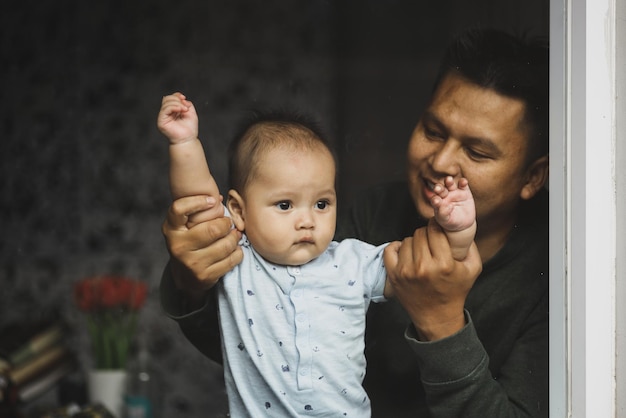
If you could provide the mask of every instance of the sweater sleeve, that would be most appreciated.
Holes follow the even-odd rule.
[[[216,294],[216,285],[208,292],[205,303],[201,308],[194,310],[188,310],[186,298],[175,286],[168,263],[163,272],[160,285],[160,293],[161,305],[165,315],[177,322],[184,335],[199,351],[209,358],[222,364],[221,339],[219,328]]]
[[[466,311],[467,324],[462,330],[447,338],[432,342],[420,342],[413,327],[409,326],[404,336],[416,356],[421,372],[421,377],[430,414],[432,418],[457,416],[468,417],[548,417],[547,389],[548,385],[548,364],[539,364],[536,359],[546,359],[547,342],[543,336],[547,335],[542,328],[546,321],[539,321],[519,338],[514,349],[500,371],[499,376],[493,376],[489,368],[489,357],[478,337],[469,313]]]

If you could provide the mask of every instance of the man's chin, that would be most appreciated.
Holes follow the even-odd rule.
[[[418,214],[425,219],[431,219],[434,215],[434,210],[430,204],[424,200],[423,196],[414,197],[414,200]]]
[[[430,203],[425,195],[426,194],[424,183],[421,181],[409,180],[410,192],[414,203],[418,213],[425,219],[429,219],[434,216],[434,211]]]

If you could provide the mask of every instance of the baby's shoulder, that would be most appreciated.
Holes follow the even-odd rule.
[[[340,241],[332,241],[328,248],[330,252],[340,253],[345,252],[381,251],[388,244],[385,244],[378,246],[356,239],[352,238],[348,238]]]

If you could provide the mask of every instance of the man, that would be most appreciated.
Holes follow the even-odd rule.
[[[462,417],[548,416],[548,252],[547,193],[543,188],[548,176],[548,49],[526,43],[497,31],[469,31],[457,39],[447,50],[430,101],[412,135],[408,149],[408,182],[376,187],[355,203],[350,218],[340,222],[337,238],[354,237],[377,244],[407,237],[385,261],[397,299],[369,307],[366,345],[368,368],[364,384],[372,401],[373,416],[388,417],[420,416]],[[174,202],[163,227],[171,257],[170,270],[166,270],[162,284],[163,305],[197,347],[214,358],[219,358],[219,334],[207,292],[224,272],[240,261],[236,232],[228,232],[229,220],[219,219],[197,225],[187,224],[187,216],[213,205],[201,196]],[[447,176],[467,178],[475,199],[478,225],[474,248],[463,262],[454,261],[445,236],[432,220],[433,211],[428,202],[434,185]]]

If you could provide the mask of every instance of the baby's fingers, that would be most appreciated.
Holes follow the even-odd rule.
[[[178,101],[164,101],[161,107],[161,113],[165,115],[180,114],[188,111],[190,107],[187,105],[177,100]]]
[[[444,185],[438,183],[433,187],[433,191],[438,196],[434,196],[433,199],[438,198],[436,197],[443,198],[447,197],[449,190]]]
[[[456,190],[457,186],[453,177],[451,176],[447,176],[444,180],[445,186],[448,191],[451,191]]]

